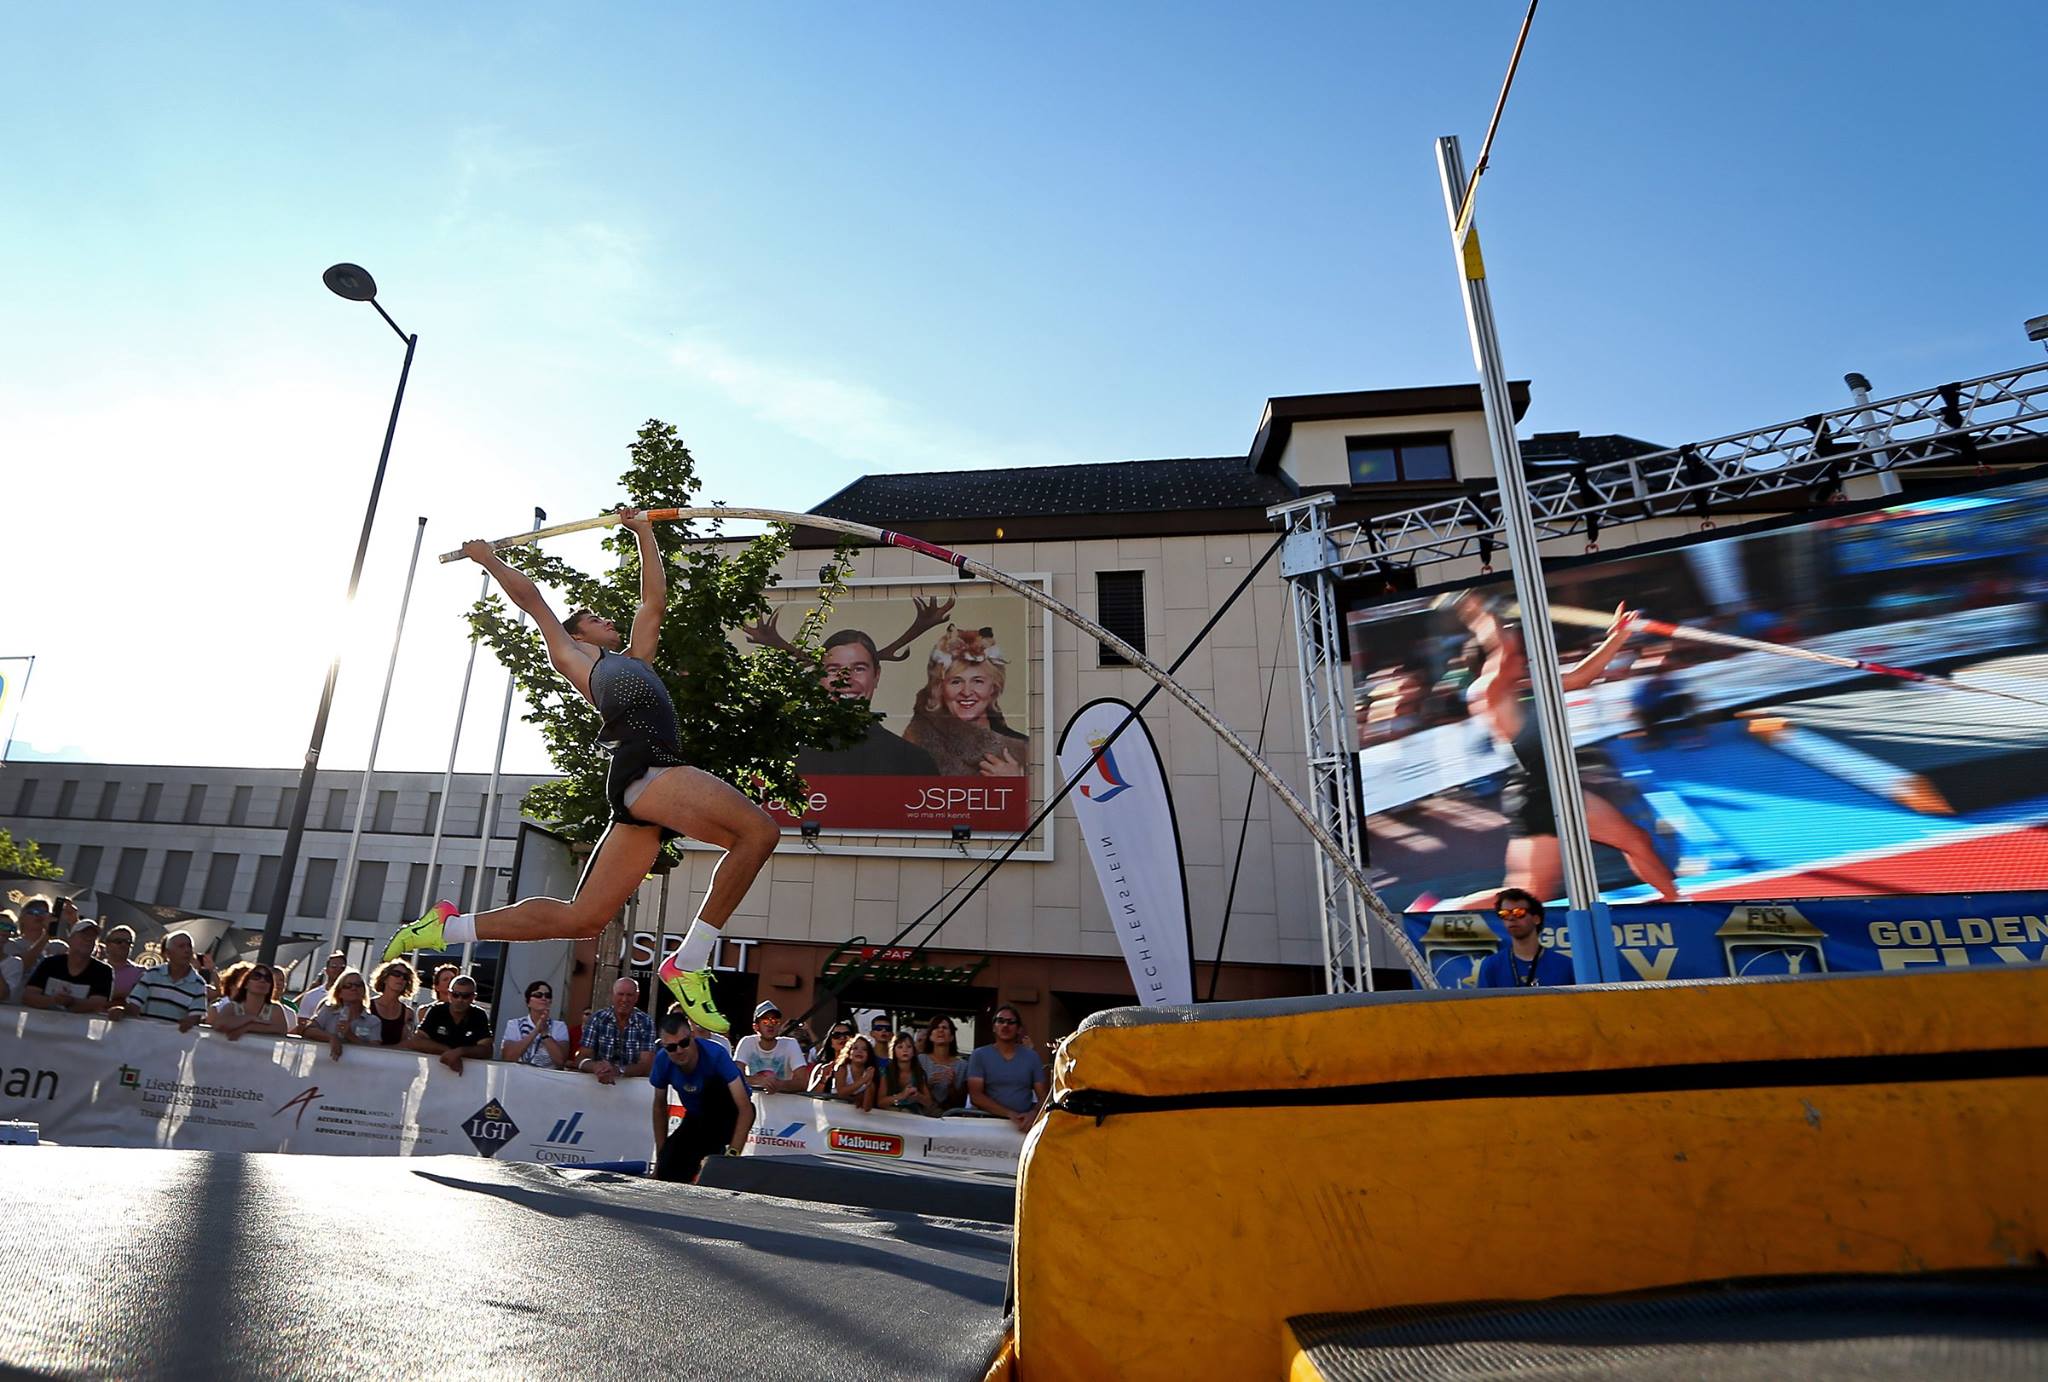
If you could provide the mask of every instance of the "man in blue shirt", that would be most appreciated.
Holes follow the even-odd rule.
[[[1542,902],[1525,889],[1506,888],[1496,896],[1495,911],[1509,935],[1509,942],[1498,952],[1482,961],[1477,972],[1478,988],[1513,988],[1569,986],[1575,982],[1575,972],[1570,958],[1541,944],[1544,910]]]
[[[743,1072],[723,1046],[691,1035],[685,1014],[678,1008],[665,1015],[660,1024],[661,1039],[648,1078],[654,1089],[653,1116],[657,1177],[664,1180],[693,1182],[707,1156],[740,1154],[754,1120],[754,1110]],[[673,1134],[668,1131],[670,1103],[682,1105],[686,1116]]]

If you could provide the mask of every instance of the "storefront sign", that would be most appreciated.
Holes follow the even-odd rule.
[[[682,936],[639,931],[633,931],[622,940],[619,962],[622,966],[643,968],[652,967],[663,957],[673,952],[681,942]],[[721,972],[744,973],[748,968],[748,953],[759,941],[753,938],[721,937],[714,951],[710,969]]]
[[[905,947],[879,947],[866,944],[864,937],[857,937],[838,946],[828,955],[820,972],[820,979],[836,991],[862,978],[892,981],[968,986],[990,962],[986,955],[971,964],[947,967],[932,964],[925,953]]]

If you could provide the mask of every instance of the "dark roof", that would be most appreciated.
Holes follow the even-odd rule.
[[[1268,401],[1248,458],[1253,468],[1263,473],[1276,473],[1293,425],[1300,422],[1379,417],[1400,417],[1482,411],[1484,398],[1478,383],[1274,397]],[[1525,415],[1530,401],[1528,380],[1509,382],[1509,396],[1517,422]]]
[[[1277,475],[1254,474],[1243,456],[1230,456],[863,476],[811,510],[817,514],[894,529],[914,524],[967,520],[1254,509],[1261,510],[1297,497],[1287,482]]]
[[[1580,461],[1595,465],[1657,453],[1669,449],[1661,445],[1620,434],[1583,435],[1576,432],[1535,433],[1520,443],[1525,465],[1538,466]]]

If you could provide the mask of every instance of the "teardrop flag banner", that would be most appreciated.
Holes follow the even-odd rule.
[[[1143,719],[1136,719],[1118,735],[1116,731],[1132,714],[1132,706],[1121,700],[1106,697],[1081,706],[1063,730],[1056,754],[1064,777],[1083,776],[1070,798],[1100,883],[1112,925],[1132,975],[1138,1000],[1143,1005],[1186,1004],[1193,1002],[1191,922],[1177,822],[1157,748]]]

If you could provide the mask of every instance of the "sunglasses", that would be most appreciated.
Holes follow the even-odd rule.
[[[529,998],[533,998],[552,999],[552,993],[548,990],[536,990],[528,995]]]
[[[1497,909],[1497,915],[1503,918],[1515,919],[1530,915],[1530,909],[1522,906],[1510,906]]]
[[[1003,1016],[993,1019],[993,1025],[1021,1025],[1021,1019],[1014,1017]]]

